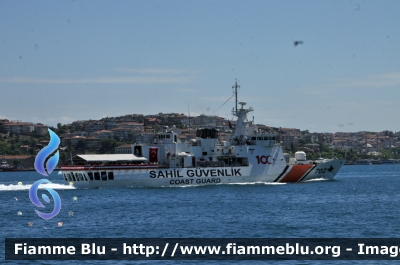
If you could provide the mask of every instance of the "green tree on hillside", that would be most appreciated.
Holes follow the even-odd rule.
[[[114,153],[115,151],[115,149],[114,149],[117,145],[118,142],[115,139],[111,138],[105,138],[104,140],[103,138],[101,142],[100,153]]]
[[[8,132],[3,123],[0,123],[0,133],[5,134]]]
[[[75,148],[75,149],[82,150],[84,150],[86,147],[86,142],[83,140],[81,139],[76,143]]]

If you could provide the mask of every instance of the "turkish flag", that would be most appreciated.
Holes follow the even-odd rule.
[[[149,159],[150,163],[157,163],[158,161],[158,148],[149,148]]]

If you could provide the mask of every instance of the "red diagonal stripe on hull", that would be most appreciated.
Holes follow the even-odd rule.
[[[314,165],[310,164],[306,164],[304,165],[293,165],[293,166],[289,172],[283,177],[280,182],[296,182],[301,179],[302,176],[307,173],[307,171]]]

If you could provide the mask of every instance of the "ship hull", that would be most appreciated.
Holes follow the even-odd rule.
[[[0,172],[9,172],[22,171],[20,170],[13,168],[0,168]]]
[[[277,165],[274,170],[266,170],[260,171],[256,166],[234,167],[217,167],[195,168],[166,168],[146,167],[138,168],[120,167],[116,168],[110,167],[93,167],[89,168],[74,166],[76,167],[62,167],[62,173],[66,182],[78,188],[126,187],[172,187],[235,184],[274,183],[301,182],[316,179],[333,179],[337,173],[344,164],[345,160],[331,160],[323,163],[315,164],[311,162],[307,162],[300,164],[289,165],[285,164]]]

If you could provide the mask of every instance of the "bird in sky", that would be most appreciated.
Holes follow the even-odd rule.
[[[295,47],[300,44],[303,44],[303,41],[294,41],[294,45]]]

